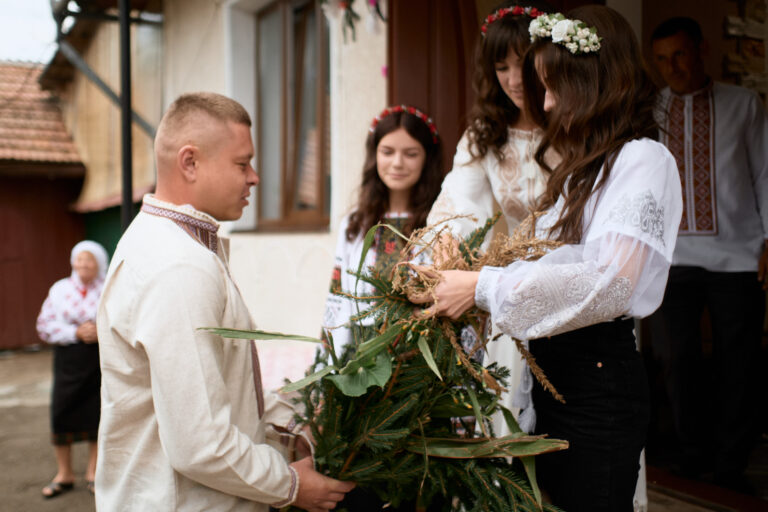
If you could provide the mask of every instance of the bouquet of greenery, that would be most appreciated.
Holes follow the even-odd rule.
[[[485,332],[486,314],[475,307],[456,321],[416,313],[408,295],[430,293],[438,281],[432,275],[414,269],[405,262],[415,252],[432,248],[435,269],[476,269],[489,264],[501,265],[520,259],[538,259],[553,243],[532,238],[532,217],[513,237],[497,236],[483,254],[479,248],[499,215],[461,241],[455,240],[453,256],[439,256],[435,244],[451,239],[447,231],[419,230],[411,238],[402,253],[403,261],[388,275],[362,271],[365,254],[372,246],[376,225],[365,236],[363,253],[356,276],[376,288],[375,295],[354,298],[370,305],[349,321],[353,324],[368,316],[374,316],[373,327],[358,327],[358,332],[369,333],[337,358],[331,335],[307,377],[282,388],[284,392],[298,391],[305,413],[296,419],[310,428],[315,441],[315,461],[318,471],[335,478],[357,482],[357,486],[375,493],[390,506],[414,506],[418,509],[526,511],[556,510],[542,503],[535,476],[534,456],[567,448],[568,442],[522,432],[510,411],[498,403],[510,372],[496,363],[484,368],[475,357],[488,341],[480,337],[473,346],[462,346],[462,331],[471,326],[476,334]],[[308,338],[271,333],[214,329],[224,336],[247,339]],[[490,416],[500,408],[512,434],[495,438]],[[528,353],[518,344],[538,378],[554,392]]]

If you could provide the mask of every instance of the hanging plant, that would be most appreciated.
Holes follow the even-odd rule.
[[[322,0],[324,9],[339,12],[344,40],[346,43],[348,31],[351,32],[352,40],[356,41],[356,24],[360,21],[361,17],[354,8],[355,0]],[[368,13],[366,25],[370,31],[375,31],[376,23],[379,20],[387,22],[382,12],[380,0],[364,0],[367,5]]]

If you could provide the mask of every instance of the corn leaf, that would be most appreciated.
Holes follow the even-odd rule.
[[[289,340],[302,341],[316,343],[323,343],[320,339],[305,336],[288,334],[258,330],[245,330],[225,328],[215,327],[200,327],[196,330],[203,330],[208,331],[226,338],[250,340]]]
[[[418,338],[417,344],[426,362],[429,367],[441,381],[443,380],[432,353],[427,341],[427,340],[423,335]]]
[[[474,391],[471,387],[467,387],[466,391],[469,397],[477,423],[480,427],[485,437],[488,437],[488,432],[484,423],[483,418],[482,410],[479,403],[476,395]]]
[[[566,449],[568,445],[567,441],[555,439],[548,439],[542,436],[535,436],[518,434],[495,438],[476,438],[466,439],[444,438],[428,438],[420,439],[415,437],[407,443],[407,450],[414,453],[424,454],[426,448],[426,454],[431,457],[458,459],[483,458],[498,458],[512,456],[518,457],[541,454]]]
[[[281,388],[279,392],[287,393],[299,390],[312,383],[322,378],[338,368],[332,365],[331,365],[300,380],[286,385]]]
[[[535,457],[528,456],[519,458],[522,463],[535,497],[538,504],[541,505],[542,501],[541,493],[537,483],[535,467]],[[500,406],[503,415],[510,432],[515,433],[520,433],[522,430],[510,410],[505,407]]]

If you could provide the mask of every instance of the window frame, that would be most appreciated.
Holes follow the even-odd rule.
[[[256,13],[255,23],[257,35],[263,18],[278,11],[281,19],[280,113],[282,121],[280,132],[280,217],[275,219],[265,219],[263,215],[264,198],[264,187],[257,187],[256,231],[267,232],[324,231],[329,229],[330,215],[324,210],[330,194],[330,185],[326,186],[326,176],[330,175],[329,110],[325,96],[326,86],[328,82],[329,64],[325,49],[329,43],[328,27],[319,0],[275,0]],[[314,94],[317,135],[317,150],[315,156],[318,173],[315,183],[318,207],[310,210],[302,210],[295,207],[296,184],[299,178],[299,131],[301,127],[299,103],[297,99],[301,94],[301,73],[304,67],[295,65],[303,58],[303,47],[297,50],[293,45],[292,11],[303,6],[314,9],[316,34],[314,44],[318,48],[317,76]],[[260,81],[258,75],[261,63],[261,39],[256,37],[256,75],[255,88],[257,115],[255,120],[256,136],[256,168],[259,175],[263,175],[261,141],[262,126]],[[297,67],[299,76],[292,76]],[[288,86],[291,82],[295,85],[291,90]]]

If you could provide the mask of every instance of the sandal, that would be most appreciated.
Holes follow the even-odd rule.
[[[72,490],[74,486],[74,482],[51,482],[41,491],[42,495],[45,499],[49,499],[55,497]]]
[[[86,487],[87,489],[90,493],[95,495],[95,482],[92,480],[87,480],[86,483]]]

